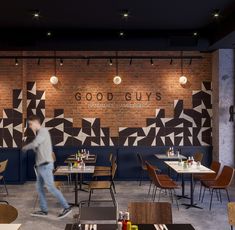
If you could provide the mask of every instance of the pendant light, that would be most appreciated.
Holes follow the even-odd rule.
[[[118,63],[119,65],[118,60],[118,52],[116,52],[116,74],[113,79],[113,83],[117,85],[121,84],[122,80],[120,76],[119,75],[119,74]]]
[[[58,82],[59,81],[57,75],[56,77],[57,73],[56,58],[56,50],[54,53],[54,75],[51,76],[50,81],[52,85],[56,85]]]
[[[179,83],[182,85],[185,85],[187,82],[188,81],[186,76],[184,76],[183,69],[183,51],[181,51],[181,75],[179,79]]]

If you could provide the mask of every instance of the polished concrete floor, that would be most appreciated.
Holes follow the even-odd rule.
[[[4,199],[14,206],[18,209],[19,215],[15,223],[22,223],[22,230],[41,230],[39,229],[49,230],[64,229],[66,223],[74,223],[73,214],[77,214],[78,209],[74,207],[72,214],[62,220],[57,220],[56,215],[60,212],[61,208],[54,198],[47,192],[47,195],[50,213],[48,217],[42,218],[31,217],[30,213],[33,209],[35,199],[36,195],[34,182],[29,182],[23,185],[9,185],[9,196],[4,196],[0,195],[0,199]],[[222,230],[231,229],[227,222],[227,201],[225,193],[222,193],[223,204],[221,204],[215,197],[212,209],[212,211],[209,211],[209,195],[207,191],[203,204],[199,203],[203,210],[193,208],[187,209],[183,206],[181,204],[179,212],[175,204],[173,206],[173,223],[191,223],[196,230]],[[126,210],[128,202],[135,201],[149,201],[150,199],[147,195],[149,182],[143,182],[143,186],[139,187],[137,182],[116,182],[117,193],[116,197],[118,204],[120,210]],[[64,187],[63,192],[68,201],[74,202],[74,196],[73,187]],[[110,195],[108,191],[98,191],[93,194],[94,199],[109,199]],[[81,191],[79,193],[79,200],[84,200],[88,199],[88,193]],[[235,200],[235,187],[231,187],[230,192],[231,200]],[[199,189],[198,186],[195,191],[195,200],[197,201]],[[169,198],[163,194],[161,201],[169,201]],[[189,187],[187,184],[186,189],[186,193],[189,193]],[[179,203],[185,202],[189,202],[187,199],[185,200],[180,200]],[[2,192],[4,188],[0,187],[0,191]],[[176,192],[180,194],[180,190]]]

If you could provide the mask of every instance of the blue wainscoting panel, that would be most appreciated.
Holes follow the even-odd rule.
[[[116,176],[116,180],[138,180],[140,175],[141,169],[137,157],[137,153],[141,154],[144,160],[146,160],[160,168],[163,172],[167,172],[167,168],[163,161],[157,159],[153,154],[159,153],[164,155],[169,147],[165,146],[159,147],[99,147],[91,147],[85,148],[92,154],[97,154],[97,165],[108,165],[109,161],[109,156],[112,152],[117,158],[118,167]],[[22,153],[20,149],[16,148],[0,148],[0,162],[8,158],[9,162],[5,176],[8,183],[22,183],[27,180],[35,180],[35,173],[33,167],[35,163],[35,154],[33,151],[29,151],[26,153]],[[204,154],[203,163],[204,165],[209,166],[212,160],[212,147],[198,146],[185,146],[180,148],[183,155],[187,156],[191,156],[197,152],[201,152]],[[54,146],[54,151],[57,159],[56,166],[65,165],[64,162],[67,157],[72,154],[76,153],[78,149],[77,147],[60,147]],[[147,179],[147,173],[144,174],[144,179]],[[89,176],[85,178],[91,178]]]
[[[0,148],[0,161],[3,161],[8,159],[8,164],[4,175],[7,183],[20,183],[21,181],[21,158],[20,153],[21,153],[20,149],[16,148]]]

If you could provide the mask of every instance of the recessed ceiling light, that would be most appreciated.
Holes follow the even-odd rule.
[[[124,36],[124,32],[122,31],[121,30],[119,34],[122,38]]]
[[[34,12],[33,10],[33,18],[38,19],[40,16],[40,11],[39,10],[35,10]]]
[[[199,33],[195,32],[194,31],[193,36],[197,36],[198,34]]]
[[[221,10],[217,9],[213,11],[213,17],[215,18],[219,18],[220,14],[220,11]]]
[[[129,11],[127,10],[123,10],[122,15],[123,18],[128,18],[129,16]]]
[[[46,35],[47,35],[49,38],[52,34],[49,30]]]

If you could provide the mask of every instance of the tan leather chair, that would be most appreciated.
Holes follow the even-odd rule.
[[[228,166],[224,166],[221,173],[217,179],[212,181],[209,181],[205,180],[201,181],[202,186],[204,186],[204,190],[202,198],[202,202],[203,202],[206,188],[208,188],[211,192],[210,206],[209,208],[211,211],[213,197],[214,191],[219,191],[220,201],[222,202],[220,190],[225,190],[227,195],[228,202],[230,202],[230,198],[229,196],[228,189],[230,186],[232,182],[234,175],[234,170],[233,168]]]
[[[4,173],[6,170],[8,162],[8,160],[6,160],[1,162],[0,163],[0,181],[4,181],[3,182],[5,189],[7,195],[8,195],[8,191],[5,181],[4,177]]]

